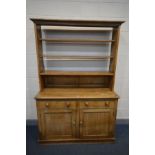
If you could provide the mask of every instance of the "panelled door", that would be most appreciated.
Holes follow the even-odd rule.
[[[72,106],[66,106],[66,103],[64,102],[48,102],[48,104],[49,105],[44,108],[40,110],[40,114],[39,118],[41,125],[41,135],[42,139],[50,140],[55,139],[71,139],[75,137],[76,123],[76,109],[75,102],[70,102],[68,103]],[[47,105],[47,103],[43,103],[43,105],[44,107],[44,104]],[[57,106],[55,105],[58,104]]]
[[[111,106],[109,102],[109,107],[105,107],[105,104],[108,102],[101,101],[101,102],[96,101],[94,102],[87,102],[87,108],[81,106],[80,111],[80,123],[79,121],[80,127],[80,138],[100,138],[109,137],[113,137],[114,131],[114,121],[115,119],[114,114],[114,110]],[[83,106],[83,103],[82,104]]]

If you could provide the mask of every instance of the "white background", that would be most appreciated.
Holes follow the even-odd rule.
[[[118,109],[117,118],[125,119],[129,118],[129,77],[128,71],[129,72],[128,66],[129,64],[129,25],[128,18],[129,8],[128,0],[43,0],[27,0],[27,4],[26,35],[26,45],[27,71],[26,78],[27,82],[26,86],[27,90],[26,102],[27,112],[27,119],[36,119],[37,115],[36,114],[36,109],[34,97],[39,91],[38,81],[37,68],[36,58],[35,45],[35,39],[33,25],[32,21],[28,19],[34,17],[39,18],[43,18],[66,19],[83,19],[90,20],[88,19],[101,20],[125,20],[126,22],[122,25],[121,30],[119,47],[118,58],[118,63],[117,67],[116,76],[115,91],[119,94],[120,98],[118,104]]]

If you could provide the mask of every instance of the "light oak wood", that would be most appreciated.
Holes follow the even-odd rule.
[[[116,109],[115,104],[117,104],[117,102],[115,101],[111,101],[107,100],[105,101],[89,101],[81,102],[80,105],[80,137],[83,138],[96,138],[113,137],[114,135],[114,129],[115,113]]]
[[[109,70],[114,73],[114,75],[111,85],[112,90],[114,90],[115,77],[116,69],[117,58],[118,52],[118,47],[120,32],[120,27],[117,27],[119,28],[115,28],[113,31],[113,35],[112,38],[116,40],[116,42],[112,44],[111,51],[111,55],[115,56],[114,57],[113,61],[112,58],[110,61]]]
[[[88,143],[92,144],[93,143],[102,144],[109,143],[113,143],[115,142],[115,138],[114,137],[110,137],[110,138],[105,137],[103,138],[99,138],[89,139],[91,138],[87,139],[89,138],[85,139],[87,138],[83,139],[79,138],[65,139],[57,139],[43,140],[39,139],[38,142],[42,144],[48,144],[52,143],[61,144],[68,143],[66,144],[70,143],[69,144],[77,143],[84,144]]]
[[[66,31],[71,32],[69,31],[74,32],[85,32],[83,33],[87,32],[85,33],[89,32],[93,33],[94,32],[112,32],[112,28],[102,28],[88,27],[74,27],[60,26],[43,26],[40,28],[44,31],[60,31],[58,32],[62,31]]]
[[[90,138],[105,137],[109,137],[113,136],[113,132],[111,125],[113,125],[114,122],[113,121],[114,119],[113,110],[109,109],[81,109],[80,112],[80,137],[83,138]]]
[[[112,21],[72,20],[44,19],[39,19],[34,18],[30,19],[34,22],[34,26],[36,41],[36,50],[38,66],[38,71],[40,91],[35,97],[36,101],[39,133],[39,142],[44,143],[52,143],[69,142],[73,143],[80,142],[113,142],[115,139],[115,123],[117,111],[117,105],[119,97],[115,92],[114,89],[116,70],[117,57],[118,53],[118,48],[120,29],[120,25],[125,21]],[[106,56],[55,56],[43,54],[43,50],[42,45],[44,41],[49,44],[62,43],[67,45],[65,46],[70,46],[70,44],[90,44],[95,46],[109,44],[111,47],[111,51],[110,55]],[[46,70],[44,64],[46,60],[53,61],[104,61],[106,60],[110,61],[109,67],[109,71],[105,72],[101,71],[66,71]],[[46,38],[42,38],[41,34],[42,30],[49,32],[61,32],[65,31],[65,33],[72,32],[88,33],[95,33],[99,34],[100,32],[104,35],[105,34],[101,32],[112,33],[112,38],[108,40],[90,39],[75,38],[71,39]]]
[[[70,76],[66,75],[46,76],[43,77],[44,81],[44,84],[46,88],[109,88],[109,84],[110,85],[112,80],[112,76],[109,77],[109,75],[100,76],[96,75],[97,76],[87,75],[82,75],[76,76],[78,75],[71,75],[70,73]]]
[[[38,100],[37,102],[37,106],[38,110],[42,110],[53,109],[71,109],[69,108],[74,109],[76,108],[76,103],[75,102],[67,101],[63,101],[55,100],[53,103],[53,100]]]
[[[97,139],[111,138],[114,137],[114,130],[115,114],[117,101],[115,100],[108,100],[104,101],[100,100],[92,100],[86,101],[82,100],[72,101],[65,100],[67,101],[59,100],[39,100],[41,99],[37,100],[37,106],[39,119],[39,123],[40,139],[43,140],[49,141],[50,140],[56,140],[65,141],[66,139],[75,140],[79,139],[84,140],[90,139],[94,140],[94,138]]]
[[[70,39],[58,39],[44,38],[39,39],[42,41],[50,42],[51,43],[55,43],[53,44],[58,43],[66,43],[73,44],[71,43],[76,44],[105,44],[115,42],[115,40],[100,40],[86,39],[72,39],[74,38]]]
[[[45,88],[44,90],[39,92],[35,98],[38,99],[110,99],[108,98],[114,99],[118,99],[119,97],[116,93],[111,91],[110,89],[98,88]]]
[[[43,59],[39,58],[42,56],[43,49],[42,48],[42,44],[39,38],[41,37],[41,26],[39,25],[34,24],[35,39],[36,45],[36,53],[37,57],[38,71],[38,75],[39,73],[44,71],[44,66]],[[39,75],[39,82],[40,90],[42,90],[44,86],[43,85],[43,80]]]
[[[114,57],[112,56],[55,56],[47,55],[43,55],[43,58],[46,60],[51,60],[55,61],[53,60],[58,61],[99,61],[111,59]]]
[[[47,69],[45,72],[41,72],[40,75],[44,75],[48,76],[55,75],[61,75],[72,76],[76,75],[74,76],[80,76],[78,75],[83,76],[90,76],[88,75],[93,76],[105,76],[103,75],[108,76],[113,76],[113,73],[112,72],[108,72],[96,71],[53,71],[55,70],[51,71],[47,71]]]
[[[41,135],[41,139],[62,139],[74,138],[76,133],[75,131],[76,123],[76,114],[75,107],[74,109],[76,103],[74,102],[69,102],[68,104],[62,101],[60,103],[58,102],[40,102],[37,104],[38,112],[40,116],[41,119],[39,119],[42,128],[44,129],[39,129],[42,131],[40,137]],[[62,106],[63,104],[63,107],[60,107]],[[59,106],[60,104],[61,106]]]
[[[90,108],[113,108],[113,109],[117,107],[115,107],[116,103],[113,101],[106,100],[104,101],[85,101],[80,103],[80,107],[84,109],[87,108],[87,109]]]
[[[31,20],[35,23],[39,25],[46,26],[69,26],[84,27],[118,27],[126,21],[110,20],[79,20],[63,19],[50,19],[46,18],[48,19],[38,18],[31,18]]]

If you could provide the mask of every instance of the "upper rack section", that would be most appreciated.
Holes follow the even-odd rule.
[[[41,26],[42,33],[42,37],[39,38],[40,41],[57,44],[91,44],[96,45],[100,44],[100,45],[104,44],[108,44],[116,41],[108,38],[107,38],[107,34],[109,36],[113,30],[113,28],[103,27],[82,27],[60,26]],[[106,37],[103,38],[104,35],[106,36]],[[61,35],[60,37],[60,33],[61,31]],[[104,34],[105,35],[101,34],[104,33]]]

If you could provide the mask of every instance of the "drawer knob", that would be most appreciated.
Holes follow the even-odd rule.
[[[108,107],[109,107],[109,102],[105,102],[105,106]]]
[[[74,121],[71,123],[74,125],[77,123]]]
[[[70,107],[70,103],[68,101],[66,104],[67,107]]]
[[[80,121],[80,125],[84,124],[82,123],[84,122]]]
[[[85,106],[88,106],[90,104],[87,102],[85,102]]]
[[[45,106],[48,107],[49,107],[49,103],[46,103]]]

